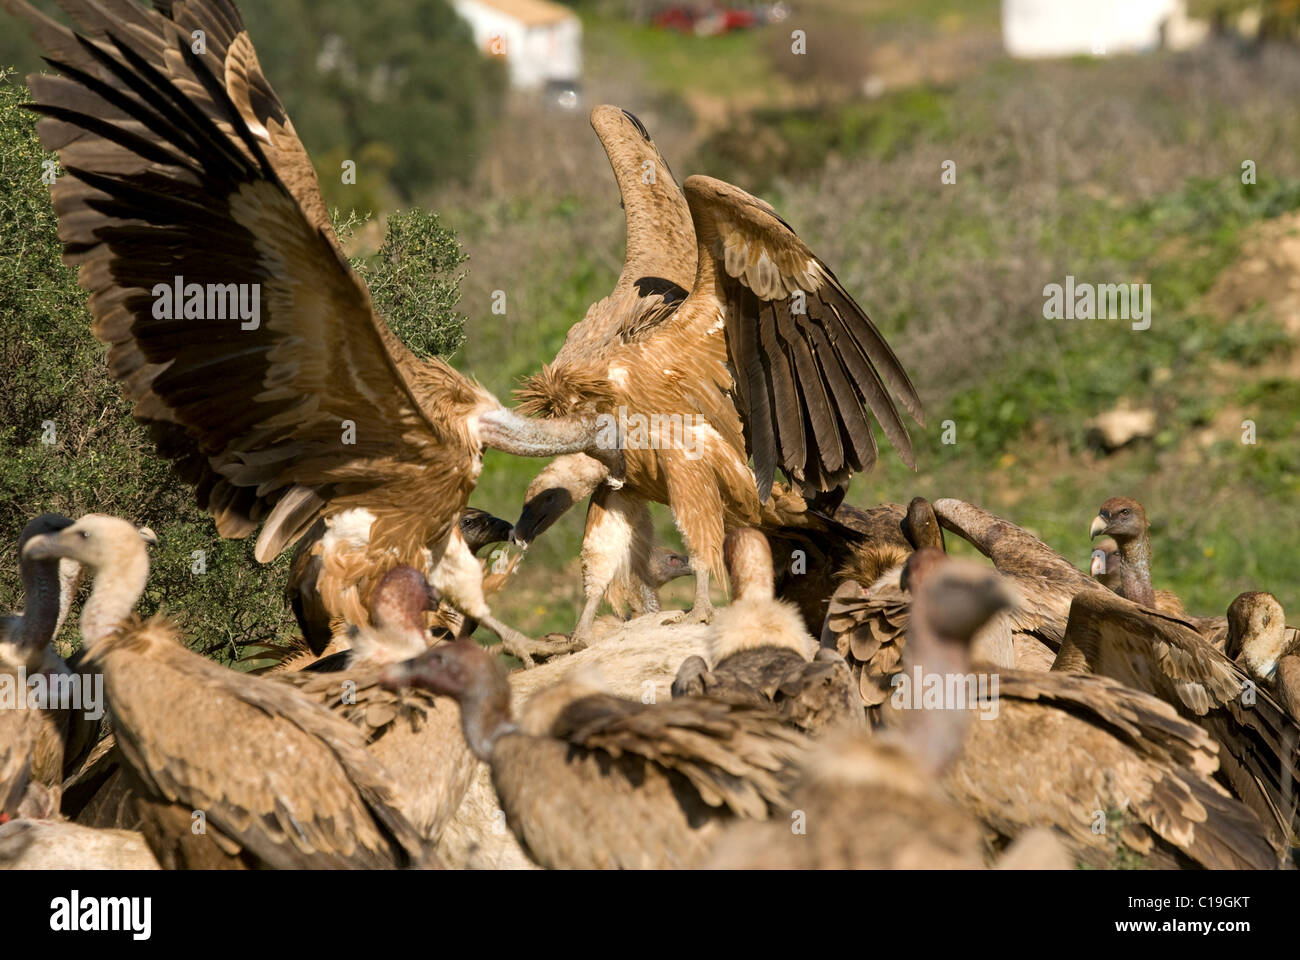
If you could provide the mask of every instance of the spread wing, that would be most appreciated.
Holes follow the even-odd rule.
[[[495,404],[488,395],[442,363],[418,364],[375,313],[366,287],[342,256],[329,226],[314,173],[282,105],[267,83],[236,10],[227,0],[176,0],[150,12],[127,0],[69,0],[64,4],[89,38],[81,37],[18,0],[2,0],[7,8],[28,20],[60,75],[28,78],[43,119],[37,131],[67,172],[51,188],[67,262],[80,268],[79,281],[90,290],[95,335],[109,346],[109,368],[159,446],[227,537],[245,537],[265,521],[257,554],[269,560],[309,528],[327,504],[379,503],[388,508],[370,538],[413,549],[444,534],[459,511],[448,509],[467,482],[450,445],[464,441],[425,412]],[[207,53],[193,53],[191,30],[205,30]]]
[[[643,337],[676,310],[689,291],[696,272],[696,245],[689,207],[671,171],[642,122],[632,114],[615,106],[601,105],[591,110],[590,122],[605,151],[617,183],[626,220],[626,254],[623,268],[612,294],[591,306],[584,318],[571,329],[556,362],[605,353],[611,347]]]
[[[1082,592],[1073,599],[1061,659],[1084,670],[1108,676],[1165,700],[1208,731],[1220,744],[1221,769],[1238,794],[1262,816],[1272,817],[1285,829],[1297,831],[1295,780],[1300,769],[1300,727],[1263,688],[1258,688],[1247,674],[1182,621],[1134,604],[1106,590]]]
[[[795,770],[794,764],[805,742],[799,734],[785,727],[780,717],[765,709],[735,705],[705,697],[693,697],[647,705],[607,695],[592,695],[577,699],[560,713],[550,733],[588,750],[602,750],[617,758],[626,755],[638,756],[685,777],[710,807],[726,806],[739,815],[765,820],[770,810],[785,808]]]
[[[907,465],[915,467],[911,443],[894,398],[922,425],[923,408],[908,375],[882,335],[833,274],[766,203],[729,184],[701,175],[687,178],[683,187],[693,218],[701,262],[692,291],[661,335],[706,337],[722,328],[735,379],[735,401],[744,421],[746,442],[753,458],[760,499],[766,502],[778,467],[808,496],[845,486],[852,473],[869,470],[878,456],[869,410]]]

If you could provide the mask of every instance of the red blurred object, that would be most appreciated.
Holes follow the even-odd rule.
[[[758,25],[762,21],[753,9],[738,7],[714,7],[700,8],[683,5],[678,5],[663,9],[652,18],[653,25],[660,28],[699,35],[719,35],[737,30],[748,29]]]

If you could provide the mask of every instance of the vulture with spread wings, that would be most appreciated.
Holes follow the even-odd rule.
[[[528,661],[531,642],[492,617],[482,596],[481,573],[456,524],[477,481],[485,445],[528,457],[585,452],[621,475],[621,454],[592,419],[530,420],[505,409],[489,392],[438,359],[420,360],[405,347],[376,313],[367,289],[338,246],[309,159],[280,100],[267,82],[236,7],[228,0],[159,0],[151,11],[130,0],[66,0],[61,4],[78,23],[80,36],[19,0],[1,0],[7,9],[28,21],[58,76],[30,76],[42,143],[58,154],[65,173],[51,188],[66,260],[89,290],[94,334],[109,347],[107,364],[157,445],[214,519],[222,537],[246,537],[260,527],[255,556],[270,562],[323,517],[328,527],[318,588],[328,613],[364,625],[367,593],[388,568],[403,562],[421,568],[449,603],[501,635],[508,648]]]
[[[648,551],[635,541],[649,500],[670,505],[686,543],[697,582],[693,619],[709,617],[708,574],[721,575],[723,535],[731,528],[781,522],[780,497],[772,496],[778,468],[804,497],[834,509],[854,472],[870,470],[878,455],[872,416],[906,464],[914,466],[910,437],[894,399],[921,424],[922,404],[907,374],[885,339],[831,271],[766,203],[727,183],[704,176],[687,177],[680,189],[641,121],[617,107],[598,106],[590,120],[609,157],[626,211],[627,259],[614,291],[572,328],[557,357],[519,391],[523,410],[554,417],[616,415],[626,428],[627,483],[618,492],[598,485],[602,472],[580,456],[557,459],[531,486],[515,539],[526,543],[578,499],[594,493],[583,550],[588,603],[577,633],[585,634],[606,587],[622,568],[635,567]]]

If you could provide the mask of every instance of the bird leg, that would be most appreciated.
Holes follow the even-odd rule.
[[[478,419],[479,439],[483,445],[519,456],[548,457],[574,453],[584,453],[605,465],[609,472],[608,482],[615,487],[621,486],[626,466],[622,448],[623,438],[616,420],[606,415],[585,418],[547,419],[525,417],[502,407],[482,413]]]
[[[695,580],[695,595],[693,605],[690,611],[679,611],[660,620],[661,624],[680,623],[707,624],[712,620],[714,612],[709,593],[710,572],[708,567],[702,561],[698,563],[692,558],[691,565]]]
[[[536,665],[534,657],[547,658],[580,650],[586,645],[575,638],[560,640],[533,640],[522,633],[507,626],[490,614],[478,618],[481,623],[500,637],[502,649],[521,660],[525,669],[529,669]]]
[[[574,640],[585,644],[589,642],[593,623],[601,602],[616,579],[629,577],[635,545],[636,515],[638,510],[645,510],[644,503],[607,488],[602,488],[593,495],[589,504],[581,554],[585,602],[582,613],[573,633]]]

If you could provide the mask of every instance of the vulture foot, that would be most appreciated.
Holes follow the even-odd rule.
[[[586,644],[580,640],[562,635],[550,635],[546,638],[534,640],[516,631],[510,630],[502,636],[502,649],[519,659],[526,670],[534,667],[538,658],[544,660],[556,656],[573,652],[584,648]]]

